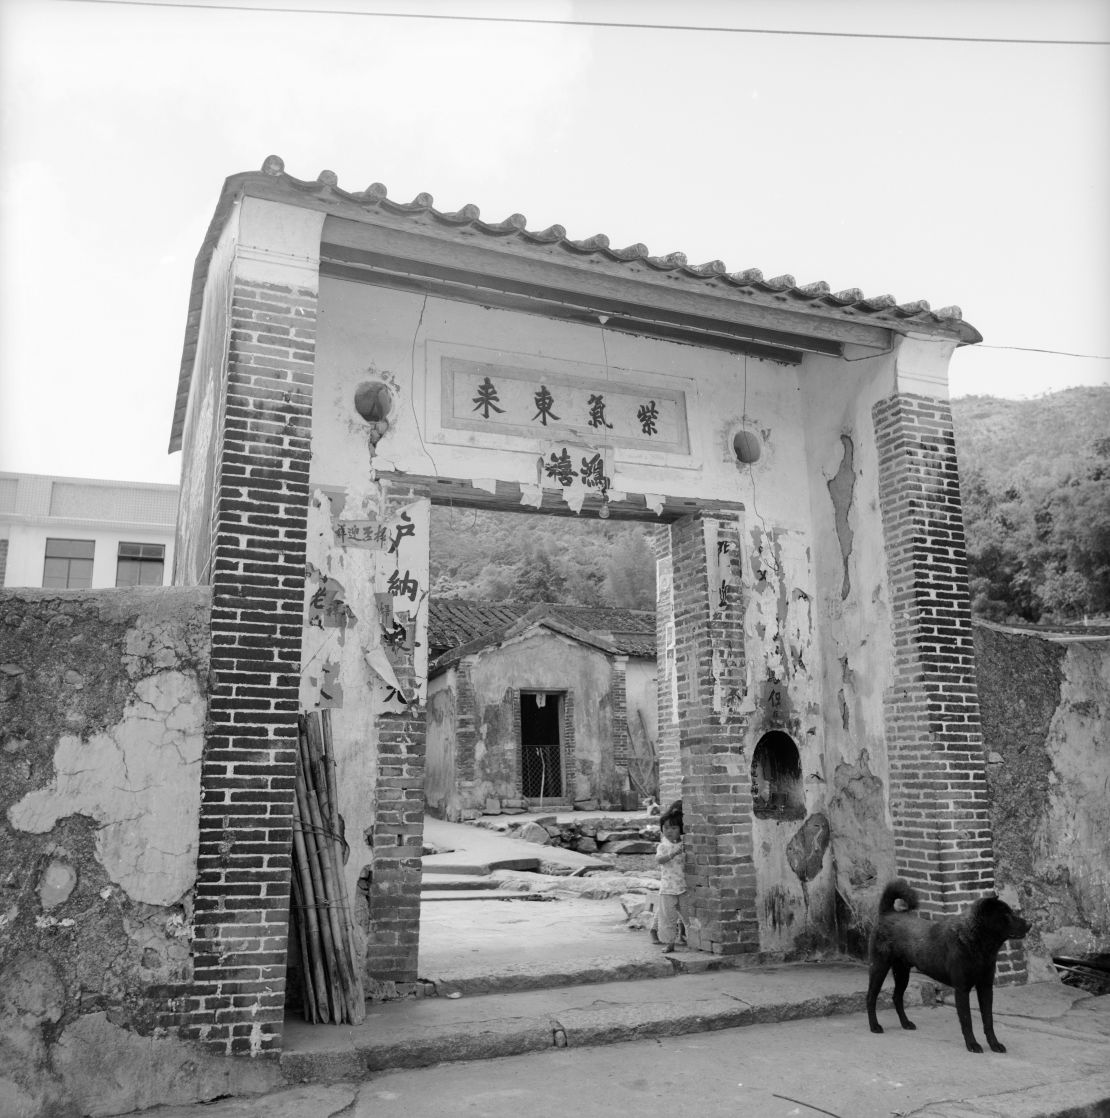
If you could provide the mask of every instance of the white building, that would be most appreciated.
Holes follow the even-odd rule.
[[[0,472],[0,586],[80,589],[169,584],[172,571],[174,531],[179,488],[175,485],[73,478]]]

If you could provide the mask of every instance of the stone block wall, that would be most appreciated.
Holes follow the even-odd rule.
[[[1087,639],[1055,636],[977,622],[974,633],[999,890],[1004,899],[1021,908],[1033,925],[1026,942],[1030,979],[1052,976],[1051,956],[1110,952],[1110,797],[1110,634]]]

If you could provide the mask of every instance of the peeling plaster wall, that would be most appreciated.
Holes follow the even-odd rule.
[[[895,389],[890,357],[884,355],[845,366],[828,358],[808,357],[801,380],[806,430],[805,457],[810,505],[813,645],[810,652],[815,688],[811,712],[820,749],[805,768],[808,808],[826,813],[831,825],[830,859],[834,868],[832,904],[841,945],[859,950],[883,884],[894,872],[894,842],[889,800],[889,769],[882,697],[890,683],[892,662],[891,613],[878,491],[878,459],[871,416],[872,405]]]
[[[635,745],[639,738],[640,714],[652,747],[657,750],[659,740],[658,729],[658,698],[656,678],[656,662],[652,659],[629,658],[626,665],[626,696],[627,716],[630,729],[630,752],[635,757]]]
[[[740,538],[739,587],[745,598],[745,678],[742,693],[721,694],[719,702],[748,720],[738,764],[746,771],[758,739],[771,728],[789,732],[800,752],[808,817],[835,818],[829,802],[837,771],[857,773],[865,749],[868,777],[887,783],[882,700],[890,666],[889,618],[870,406],[894,388],[894,359],[889,353],[851,364],[808,355],[799,368],[628,335],[501,310],[460,304],[323,277],[315,392],[313,479],[337,487],[374,465],[408,473],[463,478],[492,491],[494,478],[521,484],[523,505],[539,502],[537,459],[549,448],[542,428],[531,438],[448,427],[439,358],[447,352],[541,372],[600,381],[629,379],[686,393],[691,453],[684,455],[617,446],[606,451],[613,490],[740,501],[747,510],[721,526],[725,537],[734,522]],[[878,867],[893,843],[888,812],[864,817],[870,844],[851,865],[838,862],[834,833],[823,855],[823,869],[803,885],[785,853],[799,824],[756,820],[753,855],[765,897],[760,933],[767,945],[783,945],[783,911],[790,910],[789,926],[831,938],[837,933],[838,889],[854,904],[866,903],[863,864]],[[373,429],[354,412],[355,391],[365,380],[386,385],[394,397],[385,431]],[[756,435],[762,455],[750,465],[737,462],[732,437],[742,428]],[[484,777],[490,796],[508,779],[499,764]],[[729,676],[729,650],[717,650],[714,671],[723,680]],[[503,710],[503,692],[487,696],[489,714]],[[842,795],[839,814],[853,810],[857,798]],[[582,431],[582,441],[592,446],[597,432]]]
[[[153,588],[141,590],[2,592],[0,600],[0,866],[0,1097],[15,1104],[15,1113],[114,1113],[160,1102],[210,1097],[227,1087],[226,1069],[165,1032],[169,988],[190,979],[191,890],[196,877],[200,762],[206,706],[209,591]]]
[[[310,502],[307,551],[306,617],[302,642],[301,707],[306,710],[330,708],[341,813],[351,851],[346,867],[348,896],[355,896],[360,873],[372,860],[369,843],[376,811],[378,772],[378,714],[424,704],[426,691],[426,643],[429,504],[420,499],[392,512],[380,487],[368,479],[369,464],[354,473],[342,492],[317,488]],[[396,567],[414,581],[413,593],[392,593],[388,581]],[[415,660],[415,676],[408,660]]]
[[[475,700],[474,722],[477,738],[475,753],[476,785],[468,791],[469,806],[482,806],[487,797],[518,797],[516,781],[519,735],[512,696],[521,690],[565,691],[573,697],[575,781],[567,790],[568,798],[610,801],[619,798],[620,785],[613,762],[612,715],[609,690],[613,668],[607,656],[566,639],[546,634],[526,637],[475,656],[469,672]]]
[[[999,892],[1012,903],[1019,904],[1034,926],[1025,943],[1031,979],[1051,975],[1051,955],[1110,951],[1110,640],[1057,640],[980,623],[975,626],[976,657],[990,790]]]
[[[430,813],[438,818],[455,820],[459,818],[459,800],[456,764],[457,668],[451,668],[429,681],[428,694],[426,773],[425,780],[425,803]]]
[[[203,585],[209,583],[212,545],[210,526],[214,493],[216,433],[220,410],[225,407],[226,361],[229,334],[230,278],[238,232],[237,215],[228,221],[214,250],[209,266],[205,303],[198,335],[198,348],[193,367],[193,380],[182,435],[182,470],[174,552],[173,583],[177,585]]]
[[[747,471],[737,468],[731,436],[742,419],[746,374],[749,411],[770,413],[775,400],[794,410],[795,371],[766,362],[620,333],[601,333],[600,329],[337,280],[324,276],[320,284],[321,312],[314,394],[314,480],[340,486],[367,461],[368,426],[354,410],[355,390],[366,380],[385,383],[395,395],[387,430],[375,446],[375,464],[382,468],[480,481],[494,477],[533,486],[537,483],[536,456],[547,449],[550,438],[538,424],[535,438],[443,428],[439,357],[444,347],[484,354],[508,364],[618,384],[632,372],[652,383],[686,392],[691,454],[685,455],[618,446],[613,452],[613,490],[745,500]],[[584,428],[581,441],[593,445],[598,432]]]

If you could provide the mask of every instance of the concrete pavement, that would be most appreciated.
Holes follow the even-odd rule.
[[[426,997],[372,1004],[362,1026],[308,1026],[289,1014],[281,1070],[289,1087],[263,1096],[146,1112],[160,1118],[326,1118],[341,1111],[359,1118],[429,1118],[447,1113],[500,1118],[628,1114],[668,1109],[701,1117],[789,1118],[823,1114],[841,1118],[1082,1118],[1110,1114],[1110,997],[1097,999],[1053,981],[996,992],[996,1027],[1008,1053],[966,1053],[948,990],[914,981],[906,998],[917,1031],[900,1030],[886,994],[880,1004],[881,1037],[869,1033],[864,1010],[866,968],[847,961],[777,965],[752,957],[729,959],[687,951],[664,956],[643,931],[629,928],[619,896],[652,887],[652,878],[616,873],[611,860],[574,877],[585,855],[508,839],[477,828],[442,826],[428,837],[443,853],[425,857],[425,897],[453,897],[422,904],[419,970]]]
[[[862,1004],[864,968],[801,966],[764,971],[727,971],[661,980],[459,999],[423,999],[378,1007],[370,1028],[378,1058],[411,1059],[410,1042],[447,1062],[410,1070],[359,1069],[355,1041],[330,1071],[359,1078],[292,1087],[264,1096],[146,1112],[156,1118],[326,1118],[341,1111],[357,1118],[435,1118],[448,1113],[496,1118],[634,1115],[666,1111],[703,1118],[805,1118],[822,1114],[840,1118],[1085,1118],[1110,1115],[1110,997],[1094,998],[1054,982],[1000,989],[996,995],[996,1027],[1008,1053],[967,1053],[951,1003],[911,1008],[917,1031],[903,1032],[889,1009],[880,1015],[888,1029],[881,1037],[869,1033]],[[293,1074],[314,1045],[294,1035]],[[478,1059],[465,1056],[528,1049],[524,1054]],[[691,1021],[713,1031],[689,1032]]]

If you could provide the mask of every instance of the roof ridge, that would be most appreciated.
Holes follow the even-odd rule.
[[[890,311],[902,318],[926,316],[939,323],[950,324],[963,321],[961,309],[953,304],[932,312],[929,302],[922,299],[900,302],[889,293],[866,298],[858,288],[848,288],[832,294],[830,285],[822,279],[799,286],[793,275],[785,274],[767,279],[758,267],[731,272],[720,259],[691,265],[685,253],[677,251],[657,256],[641,242],[615,250],[604,232],[580,239],[569,238],[565,227],[556,223],[542,230],[529,230],[526,217],[518,212],[493,224],[481,219],[479,206],[469,202],[453,212],[436,209],[432,195],[421,191],[409,203],[389,199],[387,186],[376,181],[362,191],[346,191],[338,185],[338,176],[331,170],[322,170],[315,180],[300,180],[286,173],[284,161],[277,155],[269,155],[263,163],[261,173],[284,181],[302,191],[316,193],[327,191],[341,199],[368,208],[380,208],[395,215],[427,214],[445,226],[470,226],[490,236],[518,236],[535,243],[557,244],[578,255],[604,255],[617,262],[642,261],[657,271],[678,271],[695,278],[723,280],[732,286],[777,294],[788,294],[810,304],[821,303],[834,311],[852,310],[867,313]]]

